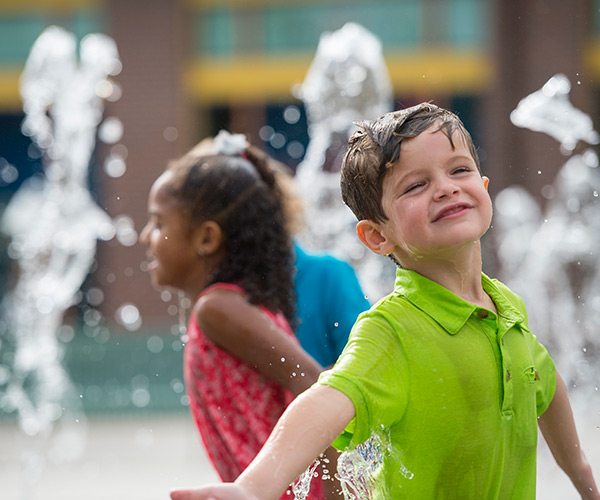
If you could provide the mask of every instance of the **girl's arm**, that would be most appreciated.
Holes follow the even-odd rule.
[[[210,485],[198,489],[178,490],[171,492],[171,500],[276,500],[286,489],[342,431],[354,416],[354,407],[350,399],[338,390],[323,385],[315,385],[295,399],[284,413],[264,446],[255,459],[233,484]]]
[[[256,369],[268,378],[286,388],[296,395],[300,394],[316,381],[321,370],[320,365],[309,355],[305,352],[294,338],[277,328],[259,308],[248,303],[246,299],[238,293],[226,290],[216,290],[203,297],[194,308],[193,314],[197,314],[198,322],[206,336],[218,345]]]
[[[539,419],[539,427],[558,465],[564,470],[583,499],[600,500],[600,494],[596,485],[591,468],[581,448],[574,421],[573,415],[569,401],[566,386],[559,374],[557,372],[557,379],[556,392],[550,405],[544,414]]]

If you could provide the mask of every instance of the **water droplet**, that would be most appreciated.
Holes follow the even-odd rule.
[[[163,350],[164,346],[164,342],[162,338],[160,336],[154,335],[150,337],[149,337],[146,343],[147,347],[147,348],[151,353],[155,353],[155,354],[159,353]]]
[[[113,117],[107,117],[104,121],[100,126],[98,132],[98,138],[103,142],[107,144],[114,144],[120,141],[123,135],[124,129],[123,124],[119,118]]]
[[[176,141],[179,135],[178,130],[177,128],[173,126],[169,126],[164,129],[163,134],[164,139],[169,142],[173,142]]]
[[[139,408],[146,407],[150,402],[150,394],[147,388],[137,388],[132,391],[131,398],[133,405]]]
[[[99,306],[104,300],[104,292],[100,288],[96,287],[91,287],[93,288],[88,289],[85,295],[87,303],[93,306]]]
[[[9,184],[13,183],[18,179],[19,175],[18,170],[12,164],[8,163],[3,159],[3,163],[0,167],[0,183]]]
[[[298,159],[301,158],[305,151],[304,145],[298,141],[290,141],[286,148],[286,150],[289,156],[294,159]]]
[[[184,384],[178,379],[173,379],[170,384],[173,391],[177,393],[182,393],[184,390]]]
[[[285,145],[286,141],[286,137],[282,133],[278,132],[275,132],[271,137],[269,141],[270,145],[275,149],[279,149],[283,147]]]
[[[268,126],[264,126],[259,129],[259,137],[265,142],[266,142],[270,141],[275,132],[273,128],[267,125]]]
[[[118,155],[110,154],[106,159],[104,163],[104,169],[107,175],[113,178],[118,178],[124,175],[127,169],[126,163],[122,157]]]
[[[300,119],[301,115],[300,111],[298,107],[293,105],[291,105],[286,107],[283,113],[283,117],[287,124],[293,125],[297,123]]]
[[[131,331],[138,330],[142,323],[141,317],[138,309],[135,305],[127,303],[119,307],[116,313],[116,320],[120,323],[127,329]]]
[[[117,240],[123,245],[128,247],[132,246],[136,244],[138,240],[138,235],[134,227],[134,223],[131,217],[125,215],[121,215],[115,218],[114,222]]]

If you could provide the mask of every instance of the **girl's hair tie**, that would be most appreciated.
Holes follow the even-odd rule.
[[[225,130],[220,130],[214,139],[213,144],[216,154],[220,154],[230,156],[241,156],[245,157],[246,150],[249,146],[246,136],[243,134],[232,134]]]

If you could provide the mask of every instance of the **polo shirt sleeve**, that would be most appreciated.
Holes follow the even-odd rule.
[[[536,401],[537,417],[541,416],[547,409],[553,399],[556,387],[556,369],[553,361],[547,350],[537,339],[532,333],[530,340],[532,354],[536,371],[535,373],[536,391]]]
[[[319,383],[336,389],[345,394],[353,403],[355,410],[355,416],[341,435],[333,443],[335,447],[341,450],[354,447],[370,438],[374,431],[389,427],[400,419],[406,407],[408,390],[407,372],[404,353],[397,335],[387,321],[377,313],[366,313],[360,316],[352,331],[347,345],[335,366],[320,375]]]

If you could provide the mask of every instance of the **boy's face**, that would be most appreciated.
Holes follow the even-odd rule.
[[[442,258],[455,252],[462,246],[478,241],[491,225],[492,205],[487,189],[488,179],[481,176],[462,135],[458,132],[453,134],[454,150],[446,134],[437,130],[439,125],[435,124],[415,138],[407,139],[401,143],[400,159],[383,180],[382,206],[388,220],[380,225],[379,229],[385,241],[380,253],[392,252],[403,265],[410,267],[411,263],[428,257]]]

